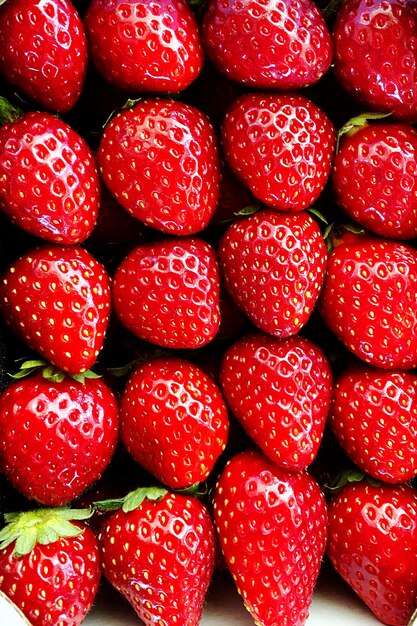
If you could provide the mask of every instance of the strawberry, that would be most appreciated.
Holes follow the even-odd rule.
[[[417,475],[417,377],[409,372],[398,370],[385,370],[363,365],[356,365],[343,370],[336,380],[333,393],[329,423],[340,444],[355,464],[370,476],[391,483],[405,482]]]
[[[338,80],[344,89],[368,109],[392,113],[395,118],[412,123],[417,121],[417,6],[413,0],[345,0],[338,9],[333,31],[334,49],[334,69]]]
[[[213,573],[215,545],[214,532],[211,518],[205,506],[196,498],[156,488],[144,488],[129,494],[121,508],[105,521],[98,538],[104,575],[113,586],[127,599],[146,626],[157,624],[183,624],[189,626],[197,626],[200,622],[205,596]]]
[[[151,3],[141,0],[91,0],[84,21],[89,41],[89,51],[93,62],[109,83],[117,87],[134,92],[180,92],[191,84],[200,73],[203,63],[203,56],[197,23],[191,8],[185,0],[157,0]]]
[[[203,46],[207,56],[219,69],[231,79],[252,87],[264,89],[289,90],[302,88],[317,82],[330,67],[332,56],[331,38],[324,19],[316,4],[310,0],[274,0],[268,4],[259,0],[248,0],[239,4],[232,0],[210,0],[204,16],[202,31]]]
[[[87,64],[87,45],[85,32],[80,16],[72,3],[68,0],[8,0],[0,5],[0,73],[14,86],[40,106],[54,112],[65,113],[72,109],[78,100],[84,83]]]
[[[320,196],[329,175],[331,162],[335,146],[335,130],[327,115],[310,100],[299,94],[274,94],[248,93],[237,99],[231,106],[225,116],[222,129],[222,140],[226,158],[229,164],[257,198],[267,205],[277,210],[293,212],[308,208]]]
[[[306,211],[291,215],[268,209],[264,209],[254,214],[235,222],[228,227],[219,244],[218,251],[219,263],[226,288],[234,300],[256,326],[265,332],[278,337],[286,337],[298,333],[310,317],[319,295],[324,279],[327,263],[328,254],[319,226]]]
[[[207,225],[216,207],[219,194],[219,160],[214,132],[207,118],[197,109],[178,101],[162,99],[144,99],[135,105],[120,112],[108,123],[104,131],[97,154],[98,164],[105,184],[121,205],[136,218],[154,228],[170,234],[181,235],[195,234]]]
[[[46,626],[52,624],[70,626],[79,626],[89,611],[96,595],[101,575],[98,544],[94,533],[81,522],[92,514],[90,510],[52,509],[40,509],[23,513],[10,513],[6,515],[7,524],[0,533],[0,590],[13,601],[28,619],[32,626]]]
[[[327,512],[323,494],[314,479],[306,472],[289,472],[277,467],[258,452],[247,450],[236,455],[229,460],[220,477],[214,495],[214,518],[224,556],[246,607],[257,624],[272,626],[279,624],[303,625],[307,620],[311,598],[319,571],[325,546],[327,531]]]
[[[0,206],[4,214],[19,227],[41,239],[61,244],[77,244],[83,242],[91,233],[96,222],[100,198],[99,176],[94,158],[88,146],[81,136],[68,125],[52,114],[41,112],[29,112],[21,115],[2,100],[1,104],[4,113],[8,112],[10,121],[0,127]]]
[[[375,123],[368,123],[365,116],[348,121],[345,127],[352,129],[341,138],[340,148],[335,156],[332,174],[332,182],[337,202],[351,218],[372,233],[388,238],[407,240],[417,237],[417,132],[411,125],[382,121]]]
[[[417,366],[417,251],[408,245],[367,235],[360,235],[348,233],[342,236],[340,244],[335,247],[329,257],[328,269],[320,299],[319,308],[323,319],[328,327],[348,349],[362,360],[377,367],[408,369]]]
[[[169,238],[156,242],[142,244],[133,249],[120,264],[113,277],[113,305],[115,314],[122,324],[135,335],[146,341],[168,348],[197,348],[208,344],[215,336],[218,330],[220,321],[219,292],[219,273],[216,255],[211,245],[196,237]]]
[[[415,489],[407,485],[370,484],[366,479],[359,482],[346,484],[332,500],[329,506],[329,532],[327,553],[337,572],[354,590],[381,622],[394,626],[406,626],[417,604],[417,568],[415,562],[415,555],[417,547],[417,493]]]
[[[187,488],[206,479],[212,470],[216,461],[225,448],[228,434],[228,420],[227,409],[220,391],[214,381],[198,367],[184,359],[173,356],[151,360],[137,367],[130,377],[121,397],[120,412],[122,441],[135,460],[168,487],[175,489]]]
[[[245,336],[238,340],[225,352],[220,371],[221,386],[228,404],[249,435],[268,457],[283,469],[298,470],[306,468],[315,458],[321,441],[332,392],[332,376],[329,362],[320,348],[308,340],[298,335],[287,339],[279,339],[265,335],[257,334]]]
[[[31,376],[11,383],[0,396],[0,454],[2,458],[2,469],[16,489],[26,497],[47,506],[64,505],[74,499],[99,478],[109,463],[116,445],[118,434],[118,405],[112,392],[101,379],[85,377],[82,382],[45,368]]]
[[[38,352],[59,369],[72,374],[79,374],[85,372],[94,364],[103,345],[105,333],[107,328],[111,302],[110,281],[105,268],[84,249],[77,246],[63,246],[48,244],[25,253],[6,270],[0,282],[0,311],[7,324],[29,347]]]

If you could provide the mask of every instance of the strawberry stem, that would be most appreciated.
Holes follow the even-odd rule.
[[[91,517],[94,511],[92,508],[84,509],[71,509],[67,507],[57,507],[55,508],[42,508],[37,510],[14,513],[7,513],[4,517],[6,524],[0,532],[0,549],[4,549],[15,541],[14,555],[17,557],[25,555],[31,552],[37,543],[44,545],[52,543],[63,537],[75,537],[82,533],[83,529],[71,522],[78,520],[85,520]]]

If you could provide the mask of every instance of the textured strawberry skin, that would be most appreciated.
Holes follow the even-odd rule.
[[[224,556],[246,607],[256,622],[265,626],[288,623],[294,626],[301,626],[306,622],[312,595],[325,547],[327,532],[327,512],[324,498],[316,482],[305,472],[288,472],[278,468],[258,452],[246,451],[235,456],[228,462],[221,475],[214,494],[214,518]]]
[[[356,221],[365,228],[377,235],[389,238],[406,240],[416,238],[417,231],[417,131],[409,125],[381,122],[377,124],[369,124],[359,129],[353,134],[343,139],[339,152],[335,155],[332,172],[332,182],[338,204]]]
[[[191,9],[184,0],[161,0],[151,3],[140,0],[93,0],[89,5],[85,18],[85,25],[89,41],[90,55],[97,68],[109,82],[119,88],[139,92],[179,92],[189,86],[199,75],[203,64],[203,54],[197,24]]]
[[[87,44],[83,24],[74,6],[67,0],[9,0],[0,6],[0,71],[8,81],[41,106],[52,111],[62,113],[67,112],[74,107],[80,95],[85,77],[87,62]]]
[[[278,339],[261,334],[245,336],[234,343],[226,352],[223,358],[220,373],[221,386],[228,404],[249,435],[267,456],[279,466],[292,470],[303,470],[314,460],[320,444],[331,398],[332,380],[330,365],[321,349],[310,341],[299,336],[286,339]]]
[[[324,112],[308,99],[298,94],[267,94],[254,93],[243,95],[233,103],[226,114],[222,129],[222,140],[226,158],[230,166],[242,179],[256,197],[268,206],[281,211],[294,212],[308,208],[320,195],[328,178],[335,145],[335,132],[332,124]]]
[[[99,478],[109,463],[116,445],[118,434],[118,409],[116,399],[108,387],[100,379],[87,379],[82,383],[69,378],[57,383],[53,383],[38,375],[10,384],[0,397],[0,447],[2,458],[2,470],[18,490],[26,497],[48,506],[58,506],[66,504],[82,493],[85,489]]]
[[[85,141],[68,125],[51,114],[38,112],[29,112],[14,121],[0,127],[0,207],[9,219],[21,228],[42,239],[61,244],[77,244],[82,242],[92,233],[97,217],[100,198],[99,178],[96,164],[93,156]]]
[[[307,212],[290,215],[267,209],[232,224],[227,230],[221,240],[218,249],[219,262],[226,289],[237,304],[257,327],[274,336],[287,337],[298,333],[308,320],[316,303],[323,284],[327,263],[328,253],[319,226]]]
[[[417,253],[411,246],[404,244],[365,235],[361,236],[345,237],[329,256],[328,270],[320,298],[319,309],[326,324],[350,351],[364,361],[378,367],[408,369],[417,366]]]
[[[47,545],[37,544],[29,554],[18,557],[13,555],[14,545],[12,544],[0,551],[0,588],[21,610],[33,626],[47,626],[53,624],[65,624],[65,626],[79,626],[90,609],[98,589],[101,574],[98,545],[94,533],[88,528],[84,528],[83,532],[76,537],[67,538],[62,537],[55,542]]]
[[[5,271],[0,284],[0,311],[8,325],[32,348],[61,370],[73,374],[78,374],[86,371],[94,364],[103,345],[109,317],[111,300],[109,277],[104,267],[85,250],[77,246],[45,245],[24,254]]]
[[[188,235],[197,233],[207,225],[216,207],[219,194],[219,160],[215,137],[209,120],[198,110],[184,103],[160,99],[145,99],[129,109],[123,111],[114,117],[105,128],[97,154],[98,164],[105,184],[121,205],[135,217],[150,226],[167,233],[178,235]]]
[[[392,483],[406,482],[417,474],[417,377],[411,373],[399,370],[389,371],[365,366],[348,368],[339,375],[334,386],[329,423],[341,445],[353,461],[366,473],[377,479]]]
[[[417,4],[412,0],[349,0],[341,4],[337,14],[333,32],[335,73],[342,86],[365,106],[374,110],[392,113],[397,118],[412,123],[417,120]]]
[[[380,621],[390,626],[406,626],[417,605],[417,570],[415,562],[415,555],[417,547],[417,494],[414,488],[407,485],[388,485],[372,486],[366,480],[359,483],[346,485],[334,498],[329,505],[329,532],[327,553],[336,570],[369,607]]]
[[[155,359],[138,367],[131,376],[122,394],[120,407],[121,415],[121,437],[127,449],[139,464],[150,472],[164,484],[169,487],[179,489],[189,487],[206,479],[213,468],[214,464],[226,446],[228,431],[228,418],[227,409],[221,393],[214,381],[199,368],[186,360],[172,357],[163,359]]]
[[[143,244],[131,251],[120,264],[114,275],[113,282],[113,300],[114,312],[123,325],[134,334],[142,339],[167,348],[196,348],[204,346],[214,338],[218,330],[220,321],[219,288],[219,273],[216,255],[213,248],[203,240],[196,237],[186,237],[178,239],[168,238],[158,242]]]
[[[169,494],[157,501],[146,500],[136,509],[127,513],[120,511],[113,514],[104,524],[99,539],[103,572],[111,584],[130,602],[140,619],[148,626],[158,623],[165,626],[177,623],[189,626],[197,626],[200,622],[206,592],[211,579],[214,563],[214,530],[211,518],[207,510],[199,500],[179,494]]]
[[[316,5],[308,0],[265,3],[258,0],[247,0],[239,4],[233,0],[211,0],[204,15],[202,36],[205,53],[218,69],[231,79],[252,87],[282,90],[299,89],[317,82],[329,68],[332,56],[332,47],[330,35],[323,17]]]

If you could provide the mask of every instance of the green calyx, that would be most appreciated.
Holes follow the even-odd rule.
[[[168,492],[168,490],[162,487],[141,487],[130,492],[123,498],[98,501],[94,503],[94,508],[101,511],[113,511],[121,509],[126,513],[135,510],[143,503],[145,499],[156,501],[164,497]]]
[[[83,529],[71,522],[78,520],[85,520],[91,517],[94,512],[92,508],[84,509],[72,509],[65,507],[58,507],[54,508],[45,508],[31,511],[5,514],[6,525],[0,532],[0,549],[4,549],[15,541],[14,554],[17,557],[30,553],[37,544],[47,545],[55,542],[61,537],[76,537],[82,533]]]
[[[345,470],[336,476],[332,484],[326,486],[328,491],[332,493],[336,493],[349,483],[356,483],[361,482],[365,480],[369,483],[374,486],[378,486],[380,482],[368,475],[358,468],[350,468],[352,469]]]
[[[15,106],[8,100],[2,96],[0,96],[0,125],[13,122],[17,119],[22,116],[23,112],[21,109]],[[1,0],[0,1],[0,5],[2,4]]]
[[[390,116],[390,113],[372,112],[364,112],[352,118],[342,126],[339,130],[337,134],[337,139],[336,152],[338,152],[341,139],[345,136],[351,136],[355,133],[360,129],[368,125],[369,121],[375,120],[375,121],[383,119]]]
[[[14,374],[9,375],[15,380],[24,378],[38,371],[42,373],[43,378],[51,382],[62,382],[65,378],[69,377],[83,384],[86,379],[96,379],[101,377],[100,375],[95,373],[91,370],[88,370],[81,374],[68,374],[41,359],[34,359],[30,360],[27,360],[22,363],[19,370]]]

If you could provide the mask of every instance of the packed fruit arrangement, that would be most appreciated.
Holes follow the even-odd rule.
[[[101,583],[115,586],[147,626],[198,626],[214,570],[229,571],[248,611],[259,626],[301,626],[306,622],[317,579],[324,565],[346,581],[383,624],[406,626],[417,606],[417,246],[417,3],[413,0],[342,0],[328,5],[310,0],[108,0],[1,0],[0,5],[0,333],[0,503],[0,588],[25,614],[33,626],[78,626],[89,612]]]

